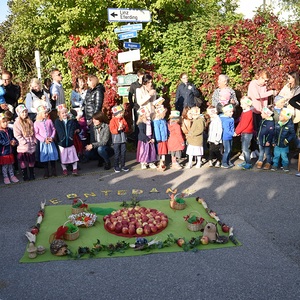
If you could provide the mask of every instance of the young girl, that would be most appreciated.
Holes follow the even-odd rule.
[[[63,172],[63,176],[67,176],[68,174],[67,168],[67,164],[72,164],[73,171],[72,172],[73,175],[76,176],[78,175],[77,166],[78,158],[74,144],[73,138],[76,131],[79,132],[79,128],[76,128],[76,124],[74,120],[69,118],[68,114],[68,110],[65,104],[62,104],[57,106],[58,114],[59,118],[55,120],[55,128],[57,132],[57,141],[59,149],[60,155],[60,159]]]
[[[168,152],[167,139],[168,141],[168,128],[166,120],[164,119],[166,114],[166,110],[163,105],[162,105],[155,108],[155,117],[153,121],[153,122],[155,137],[157,144],[157,150],[158,154],[160,157],[160,162],[158,167],[157,170],[161,171],[165,171],[166,168],[165,163],[165,157]]]
[[[141,163],[141,169],[147,169],[148,165],[152,169],[156,169],[155,160],[156,162],[156,156],[155,143],[153,126],[152,122],[150,118],[150,111],[146,108],[143,107],[138,110],[139,116],[137,121],[138,131],[138,137],[137,154],[137,158],[136,156],[137,161]]]
[[[10,184],[11,182],[15,183],[19,181],[15,175],[14,174],[13,168],[14,158],[13,154],[12,147],[16,147],[17,143],[16,139],[13,136],[13,130],[9,128],[8,127],[8,122],[9,122],[4,113],[0,113],[0,165],[2,165],[2,172],[5,184]]]
[[[44,167],[44,177],[46,180],[49,176],[49,168],[48,164],[50,160],[52,172],[51,176],[56,176],[56,161],[58,158],[58,154],[56,146],[54,142],[54,139],[56,132],[55,128],[52,121],[48,117],[48,111],[47,107],[43,106],[39,106],[37,109],[37,115],[36,120],[34,123],[35,136],[40,142],[40,161]]]
[[[181,158],[182,151],[184,150],[185,146],[184,137],[181,128],[181,124],[180,111],[175,110],[171,112],[169,119],[170,118],[168,125],[169,134],[168,143],[169,154],[171,154],[171,158],[172,164],[171,168],[174,169],[181,169],[181,167],[177,160]]]
[[[187,144],[188,142],[187,150],[186,152],[189,157],[188,162],[186,166],[188,169],[192,168],[193,162],[193,156],[196,156],[197,159],[196,168],[200,168],[201,166],[201,158],[203,154],[204,150],[203,149],[203,132],[205,127],[205,123],[203,118],[200,114],[200,108],[196,107],[192,107],[191,110],[191,114],[193,121],[192,127],[191,128],[187,135]]]
[[[27,109],[23,103],[16,107],[16,112],[18,116],[15,121],[13,128],[14,135],[18,142],[17,151],[17,155],[20,166],[22,173],[23,179],[24,181],[31,180],[35,180],[34,170],[35,160],[36,140],[34,132],[34,128],[33,123],[29,117]],[[29,170],[29,177],[28,173],[27,166]]]

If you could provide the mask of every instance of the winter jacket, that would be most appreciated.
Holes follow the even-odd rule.
[[[275,130],[274,134],[273,143],[274,144],[279,147],[282,148],[289,146],[289,144],[292,140],[296,139],[295,128],[294,130],[294,125],[291,119],[289,119],[286,123],[282,125],[278,122],[279,123],[275,124]]]
[[[20,118],[18,117],[15,121],[13,127],[13,133],[18,142],[17,151],[19,153],[30,153],[30,154],[34,153],[36,149],[36,145],[37,141],[35,137],[32,120],[31,122],[30,120],[33,132],[34,133],[30,136],[24,136],[23,130],[20,122]]]
[[[72,119],[68,119],[66,123],[63,120],[57,119],[55,121],[55,127],[57,134],[57,142],[59,146],[66,148],[74,145],[74,140],[73,140],[76,128],[77,129],[79,129],[79,125]]]
[[[260,123],[260,125],[258,133],[258,144],[262,146],[265,146],[266,142],[269,142],[271,145],[273,140],[275,127],[275,123],[273,119],[272,120],[262,119]]]
[[[90,141],[93,147],[94,148],[98,148],[99,146],[103,146],[110,145],[111,143],[111,135],[109,127],[109,125],[105,123],[100,124],[102,125],[96,126],[92,125],[90,131]]]
[[[154,120],[153,122],[155,138],[157,142],[166,141],[167,141],[168,137],[168,127],[167,122],[165,119],[161,119],[159,120]]]
[[[189,145],[196,146],[203,146],[203,132],[205,128],[205,122],[203,118],[204,117],[199,116],[199,118],[193,121],[193,123],[189,132],[186,137],[187,138],[187,142]]]
[[[196,97],[200,97],[200,93],[194,84],[188,82],[187,84],[183,83],[180,83],[176,91],[176,97],[175,104],[176,110],[182,111],[184,107],[192,107],[196,106],[196,104],[194,98]]]
[[[254,132],[253,119],[253,115],[252,110],[247,110],[249,111],[243,111],[238,125],[235,130],[236,134],[239,135],[244,133],[253,134]]]
[[[222,140],[231,140],[233,139],[234,131],[234,120],[232,117],[228,117],[221,113],[220,118],[222,122],[222,130],[223,128]]]
[[[168,150],[171,151],[179,151],[184,149],[185,147],[184,137],[179,123],[177,122],[171,122],[171,120],[168,124],[168,129],[170,133],[168,140]]]
[[[12,146],[10,145],[10,141],[12,140],[16,140],[13,135],[13,130],[9,128],[8,128],[4,130],[0,130],[0,156],[4,156],[7,155],[12,154]]]
[[[94,113],[101,111],[104,99],[105,88],[104,87],[100,82],[96,87],[92,89],[88,89],[85,100],[85,104],[86,104],[85,108],[86,118],[87,120],[91,120]]]
[[[121,118],[114,117],[110,120],[109,127],[112,137],[112,143],[115,144],[119,143],[123,143],[127,142],[125,132],[126,134],[129,130],[129,127],[126,121],[123,117]],[[124,126],[123,130],[118,130],[120,121],[123,125]]]

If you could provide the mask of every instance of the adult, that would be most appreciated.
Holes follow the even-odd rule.
[[[252,100],[253,112],[254,131],[258,132],[260,122],[262,118],[261,117],[261,112],[263,107],[267,107],[268,103],[268,97],[271,96],[276,96],[279,92],[275,90],[267,90],[267,84],[269,80],[270,77],[268,72],[264,70],[261,70],[255,74],[255,78],[251,81],[248,87],[248,89],[247,96]]]
[[[140,108],[141,107],[147,108],[151,116],[152,115],[154,114],[154,107],[153,103],[156,99],[156,92],[154,88],[153,87],[153,79],[151,75],[147,73],[143,75],[142,80],[142,85],[141,87],[136,89],[136,101]]]
[[[229,77],[225,74],[220,74],[218,77],[218,82],[217,80],[218,87],[214,92],[212,96],[212,106],[216,107],[217,111],[217,113],[221,113],[224,106],[224,105],[231,104],[232,104],[234,108],[236,106],[239,104],[236,95],[235,91],[230,87],[229,86]]]
[[[113,156],[114,152],[110,145],[111,145],[111,134],[109,128],[108,121],[105,115],[101,112],[98,112],[92,115],[92,123],[90,133],[90,143],[85,148],[87,152],[86,153],[87,158],[92,159],[98,159],[98,166],[102,166],[104,160],[104,169],[107,170],[111,169],[110,157]]]
[[[104,100],[105,87],[100,83],[98,77],[94,75],[88,75],[87,82],[88,88],[85,99],[85,109],[87,124],[90,125],[92,124],[92,118],[95,113],[100,112],[101,112]]]
[[[29,118],[33,121],[35,121],[36,115],[37,110],[36,112],[37,107],[41,105],[46,106],[49,110],[51,109],[51,105],[50,100],[48,95],[43,89],[41,81],[37,78],[33,78],[30,82],[29,88],[30,90],[26,95],[25,101],[25,105],[28,111]]]
[[[65,95],[63,87],[61,83],[63,78],[61,72],[57,69],[53,69],[51,73],[52,81],[50,88],[51,101],[52,109],[50,116],[51,120],[54,122],[57,117],[57,106],[61,104],[65,104]]]
[[[138,70],[137,73],[138,78],[137,79],[135,82],[131,83],[129,90],[128,96],[128,100],[130,104],[131,108],[135,110],[135,112],[139,109],[139,105],[137,104],[136,97],[136,89],[142,87],[142,83],[143,77],[145,73],[143,70]]]
[[[201,95],[199,91],[195,86],[195,85],[189,82],[187,73],[182,73],[180,76],[181,83],[178,86],[176,91],[175,108],[180,111],[180,115],[182,112],[184,107],[192,107],[196,106],[197,102],[196,104],[195,97],[199,99]]]
[[[86,83],[84,78],[78,77],[80,78],[76,78],[76,80],[74,88],[71,93],[71,104],[72,108],[83,108],[85,103],[85,100],[87,92]]]
[[[12,83],[12,80],[13,76],[11,72],[6,70],[2,72],[2,74],[3,86],[5,90],[4,98],[6,103],[12,105],[12,107],[15,109],[17,107],[18,103],[18,99],[19,99],[21,95],[21,91],[20,86]]]

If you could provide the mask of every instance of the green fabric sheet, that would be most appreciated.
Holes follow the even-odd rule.
[[[160,210],[168,216],[169,220],[168,226],[158,234],[147,237],[148,242],[155,238],[162,241],[166,240],[169,234],[173,234],[174,237],[178,238],[182,237],[188,240],[193,237],[202,236],[202,232],[192,232],[187,229],[187,223],[183,217],[193,212],[197,212],[208,222],[216,222],[205,211],[201,204],[198,203],[195,198],[186,198],[187,207],[183,210],[175,210],[169,207],[169,200],[157,200],[141,201],[139,206]],[[43,245],[46,249],[46,254],[38,255],[35,259],[30,259],[26,250],[23,256],[19,262],[26,263],[41,262],[74,259],[66,256],[60,257],[51,254],[49,247],[49,236],[56,231],[58,227],[62,225],[67,221],[68,217],[71,213],[71,205],[53,205],[45,207],[45,215],[41,225],[39,234],[37,236],[36,246]],[[97,220],[93,227],[87,228],[80,228],[80,235],[78,239],[74,241],[66,241],[70,250],[75,253],[79,246],[92,248],[94,243],[99,239],[102,244],[114,244],[120,241],[124,241],[134,245],[136,238],[125,238],[108,233],[104,228],[103,216],[99,214]],[[183,249],[176,244],[172,246],[160,249],[154,249],[150,251],[136,251],[133,249],[128,249],[123,253],[116,252],[110,257],[107,251],[102,251],[96,254],[95,258],[121,257],[132,256],[136,256],[154,253],[183,252]],[[199,245],[196,249],[201,250],[236,247],[230,240],[227,244],[221,244],[211,243],[207,245]],[[121,202],[108,202],[110,203],[93,204],[89,204],[89,208],[114,208],[119,211]],[[228,235],[219,229],[220,235]],[[90,257],[86,255],[80,259],[86,259]]]

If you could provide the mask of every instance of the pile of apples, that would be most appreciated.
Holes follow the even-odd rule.
[[[123,208],[110,214],[103,217],[104,223],[105,228],[110,232],[117,235],[140,236],[146,236],[155,234],[161,231],[167,227],[168,223],[168,217],[162,212],[156,209],[141,207],[137,206],[132,208]]]

